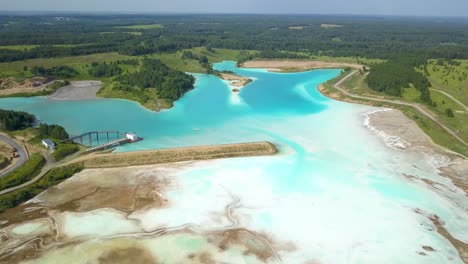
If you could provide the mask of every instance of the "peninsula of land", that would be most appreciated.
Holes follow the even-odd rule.
[[[245,62],[241,64],[241,67],[246,68],[263,68],[273,72],[288,72],[305,71],[314,69],[347,68],[359,69],[364,66],[356,63],[327,62],[316,60],[251,60]]]

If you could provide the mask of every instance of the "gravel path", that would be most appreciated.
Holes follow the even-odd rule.
[[[69,85],[63,87],[59,89],[53,94],[48,97],[49,99],[54,100],[84,100],[97,99],[96,93],[100,90],[102,86],[102,82],[98,81],[74,81]]]

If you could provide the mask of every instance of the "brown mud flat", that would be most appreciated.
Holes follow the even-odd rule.
[[[101,154],[95,154],[81,158],[74,162],[79,162],[86,168],[106,168],[123,167],[149,165],[187,161],[203,160],[207,160],[225,158],[242,157],[263,156],[276,154],[278,151],[272,143],[268,142],[254,142],[252,143],[246,143],[206,146],[180,148],[146,151],[123,153]]]
[[[468,263],[468,244],[453,237],[447,230],[444,226],[444,222],[440,219],[438,215],[429,215],[417,208],[413,211],[419,214],[424,215],[434,224],[437,230],[436,231],[453,245],[459,254],[460,258],[464,263]],[[423,251],[418,253],[421,255],[426,255],[428,252],[432,252],[438,250],[428,246],[422,246]]]
[[[40,259],[50,253],[57,255],[58,254],[66,257],[68,261],[78,260],[79,255],[75,249],[78,247],[82,250],[89,253],[77,262],[96,263],[168,263],[160,260],[160,255],[164,256],[167,249],[155,248],[151,242],[155,242],[162,247],[179,247],[174,243],[179,238],[183,237],[204,238],[206,244],[198,249],[185,252],[181,251],[178,252],[179,256],[174,256],[174,259],[179,259],[178,263],[214,264],[219,263],[219,257],[225,253],[233,249],[242,251],[239,253],[246,257],[254,257],[262,263],[268,263],[271,261],[280,261],[270,247],[273,243],[265,238],[261,237],[246,229],[233,229],[228,231],[212,232],[208,232],[201,234],[187,230],[182,230],[155,235],[140,235],[138,234],[108,239],[93,239],[85,241],[74,241],[70,242],[60,241],[55,242],[49,239],[44,239],[40,241],[28,242],[29,245],[21,249],[20,252],[12,254],[5,258],[0,259],[0,263],[16,263],[24,261],[44,261],[51,258]],[[158,239],[165,240],[164,244],[157,243]]]
[[[219,263],[219,259],[226,252],[240,249],[243,256],[256,258],[264,263],[279,258],[276,251],[294,251],[295,247],[290,243],[281,243],[272,239],[270,235],[232,226],[227,226],[225,230],[201,230],[196,226],[181,226],[181,228],[165,227],[149,232],[128,233],[122,236],[72,238],[66,235],[60,215],[64,213],[84,213],[103,208],[119,211],[127,217],[136,211],[170,206],[170,202],[166,197],[166,191],[179,187],[177,181],[167,173],[191,163],[178,163],[159,166],[151,166],[105,169],[88,169],[81,172],[57,186],[49,189],[22,206],[8,210],[1,215],[0,232],[0,263],[16,263],[24,261],[45,261],[66,256],[67,260],[80,258],[74,248],[79,247],[90,254],[86,258],[93,263],[127,263],[161,263],[159,254],[167,255],[164,250],[155,247],[154,243],[168,247],[180,237],[203,238],[207,243],[201,248],[182,255],[183,263]],[[13,231],[16,227],[37,222],[43,223],[42,232],[16,236]],[[227,217],[232,217],[229,212],[231,204],[226,206]]]
[[[361,69],[364,66],[362,65],[350,63],[340,63],[319,61],[305,60],[252,60],[243,63],[240,67],[247,68],[265,68],[271,71],[279,72],[284,71],[305,71],[314,69],[347,68]]]

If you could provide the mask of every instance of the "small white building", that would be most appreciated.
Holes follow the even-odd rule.
[[[135,141],[139,140],[139,137],[134,133],[126,133],[125,137],[129,140],[131,141]]]
[[[54,150],[56,146],[55,147],[55,143],[52,140],[48,139],[44,139],[43,141],[42,139],[42,144],[48,148],[49,149]]]

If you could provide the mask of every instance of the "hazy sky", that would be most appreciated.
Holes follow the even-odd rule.
[[[151,12],[160,13],[164,12],[189,13],[294,13],[321,14],[360,14],[438,16],[468,16],[468,0],[0,0],[0,11],[10,10],[33,11],[76,11],[119,12]]]

